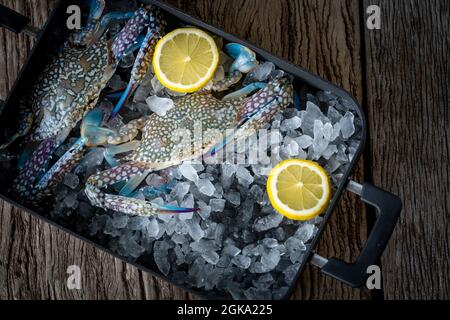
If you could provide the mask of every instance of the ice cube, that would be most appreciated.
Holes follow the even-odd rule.
[[[299,117],[295,116],[295,117],[283,121],[281,125],[281,131],[292,131],[296,130],[301,127],[302,121]]]
[[[159,116],[162,117],[166,116],[167,112],[171,110],[174,106],[174,103],[172,99],[167,98],[163,98],[156,96],[151,96],[146,99],[147,106],[148,105],[149,106],[151,110]]]
[[[118,213],[114,213],[113,217],[111,221],[113,226],[118,229],[122,229],[126,227],[128,222],[128,216],[124,214]]]
[[[273,238],[264,238],[262,242],[265,247],[271,249],[275,248],[279,245],[277,240]]]
[[[190,188],[191,187],[189,182],[180,182],[174,187],[171,193],[172,197],[174,197],[181,203],[185,197],[189,192]]]
[[[167,88],[165,90],[169,96],[174,97],[182,97],[187,95],[187,93],[178,92],[171,90]]]
[[[319,100],[320,101],[326,103],[331,102],[329,101],[337,100],[337,96],[332,93],[328,91],[320,91],[319,93],[318,91],[316,95]]]
[[[216,189],[212,182],[208,179],[199,179],[196,184],[198,188],[199,191],[203,194],[209,197],[212,197],[216,191]]]
[[[226,202],[225,200],[221,199],[211,199],[209,204],[211,208],[212,212],[223,212],[225,208]]]
[[[157,77],[158,76],[154,76],[151,81],[151,83],[154,95],[158,95],[164,91],[165,87],[162,85]]]
[[[202,258],[208,263],[212,265],[217,265],[218,261],[219,263],[220,256],[216,253],[218,252],[211,251],[209,251],[201,254]]]
[[[108,215],[104,214],[105,215],[95,215],[93,219],[89,226],[89,231],[90,235],[94,236],[95,235],[101,230],[103,229],[106,223],[110,218]]]
[[[128,222],[128,229],[138,231],[144,229],[149,223],[149,218],[145,217],[137,216],[133,217],[131,217]]]
[[[291,237],[285,242],[285,246],[287,250],[290,254],[297,251],[302,251],[306,250],[306,248],[303,241],[295,237]]]
[[[336,145],[329,145],[324,151],[322,156],[327,160],[329,160],[332,156],[338,152]]]
[[[353,136],[356,130],[355,127],[354,122],[355,118],[353,114],[350,112],[346,112],[345,116],[340,120],[341,129],[342,137],[347,140],[348,139]]]
[[[239,184],[240,184],[246,188],[250,187],[250,185],[254,182],[254,178],[251,174],[245,167],[241,166],[237,166],[236,175],[239,182]]]
[[[300,152],[300,149],[298,144],[295,140],[291,140],[288,144],[283,146],[282,153],[283,153],[289,158],[298,156]]]
[[[218,245],[222,245],[223,239],[225,234],[226,228],[224,224],[218,223],[215,229],[214,239]]]
[[[178,167],[179,172],[188,180],[193,182],[197,182],[199,179],[199,177],[196,169],[189,163],[184,163]]]
[[[330,142],[331,141],[324,136],[326,135],[328,130],[326,129],[324,124],[320,120],[316,120],[314,123],[314,138],[312,146],[314,154],[313,160],[317,160],[320,159],[328,146]]]
[[[123,249],[123,252],[128,256],[135,259],[139,257],[145,252],[145,248],[144,248],[137,243],[134,239],[130,237],[126,234],[124,234],[119,241]]]
[[[328,118],[325,117],[319,107],[313,103],[309,101],[307,103],[306,111],[303,112],[301,128],[303,132],[303,134],[305,134],[309,136],[313,136],[314,134],[314,125],[316,121],[327,122]]]
[[[250,267],[252,261],[251,258],[241,255],[237,255],[239,256],[235,256],[232,260],[232,263],[239,268],[242,269],[246,270],[247,269]]]
[[[222,252],[222,254],[228,255],[232,257],[235,257],[241,253],[241,250],[234,245],[230,244],[226,246],[225,246]]]
[[[154,259],[157,266],[163,275],[168,276],[169,273],[171,268],[168,257],[168,251],[171,247],[166,243],[168,242],[160,241],[156,241],[154,245]]]
[[[158,222],[155,218],[151,218],[148,223],[145,230],[146,230],[148,236],[151,237],[156,237],[159,233],[160,230]]]
[[[233,164],[229,162],[225,162],[221,167],[222,174],[221,179],[222,184],[225,189],[228,189],[231,185],[233,182],[233,178],[235,174],[236,170],[236,165]]]
[[[198,207],[200,208],[200,212],[199,210],[198,213],[203,220],[204,220],[208,219],[210,215],[212,210],[210,206],[203,202],[200,202],[199,200],[199,204]]]
[[[104,148],[91,148],[86,154],[83,158],[83,159],[78,166],[75,171],[76,174],[80,174],[89,171],[94,167],[101,165],[103,163],[105,150]]]
[[[200,228],[199,222],[195,219],[190,219],[192,220],[187,220],[186,223],[188,228],[188,232],[191,237],[194,241],[198,241],[204,237],[205,233],[201,227]]]
[[[283,216],[275,212],[267,216],[260,218],[256,220],[253,227],[257,232],[261,232],[276,228],[280,225],[283,220]]]
[[[333,127],[333,130],[331,138],[332,143],[334,140],[335,142],[337,138],[339,138],[341,130],[341,123],[340,122],[336,123]]]
[[[79,185],[80,182],[78,176],[76,175],[71,173],[67,173],[64,178],[64,184],[70,188],[72,189],[76,189]]]
[[[327,117],[331,120],[333,125],[337,123],[339,123],[342,118],[342,116],[339,111],[338,111],[333,107],[329,107]]]
[[[190,246],[191,247],[193,251],[201,253],[203,253],[211,251],[217,251],[219,248],[213,240],[200,239],[199,241],[191,243]]]
[[[342,165],[336,158],[336,156],[332,156],[327,162],[326,166],[325,167],[325,171],[326,169],[327,173],[331,175],[332,174],[338,170],[341,166]]]
[[[324,138],[327,142],[331,142],[331,140],[333,133],[333,125],[330,123],[325,123],[323,129],[323,136]]]
[[[305,135],[303,135],[299,137],[295,139],[295,140],[301,149],[305,149],[309,148],[312,144],[313,142],[313,138],[309,136]]]
[[[109,219],[106,223],[105,227],[103,231],[104,234],[109,235],[113,237],[116,237],[120,235],[122,233],[116,228],[115,228],[113,224],[111,219]]]
[[[294,236],[298,239],[302,241],[304,242],[302,243],[307,243],[308,241],[312,239],[317,229],[313,224],[303,224],[303,225],[299,227]]]
[[[68,208],[74,209],[78,207],[78,199],[77,201],[78,194],[75,192],[71,192],[73,193],[69,193],[64,199],[64,205]]]
[[[188,240],[186,236],[184,235],[182,235],[177,233],[173,235],[171,239],[175,244],[182,244],[187,243]]]
[[[252,76],[258,81],[262,82],[267,81],[272,72],[275,70],[275,65],[271,62],[264,62],[257,67],[251,72],[251,76]]]
[[[261,258],[261,263],[270,271],[274,270],[278,265],[281,259],[280,253],[278,250],[274,249],[267,253],[263,254]]]
[[[268,138],[270,145],[279,145],[283,140],[283,136],[280,132],[279,130],[271,130]]]
[[[241,204],[241,197],[239,192],[234,191],[230,191],[224,195],[224,198],[233,205],[237,207],[238,206]]]
[[[136,102],[145,102],[147,98],[148,96],[149,98],[149,90],[147,87],[143,86],[139,86],[135,91],[133,101]]]
[[[223,198],[224,192],[223,187],[221,183],[216,183],[214,186],[216,190],[215,191],[213,195],[213,197],[218,198],[216,199],[220,199]],[[215,178],[210,178],[213,179]]]

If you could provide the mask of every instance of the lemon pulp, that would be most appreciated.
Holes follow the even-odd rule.
[[[216,44],[213,38],[205,32],[199,29],[193,28],[182,28],[174,31],[168,34],[159,41],[155,49],[153,61],[153,65],[155,73],[159,81],[166,87],[176,92],[191,93],[199,90],[205,86],[213,77],[218,66],[219,60],[219,52]]]

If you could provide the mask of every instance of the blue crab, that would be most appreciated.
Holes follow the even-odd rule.
[[[0,146],[0,150],[6,148],[20,137],[27,136],[27,142],[39,142],[38,146],[30,157],[14,182],[13,191],[22,199],[35,201],[59,183],[64,173],[81,157],[81,153],[74,153],[70,162],[59,162],[42,177],[42,173],[48,165],[52,154],[65,140],[69,133],[86,114],[96,106],[102,91],[114,74],[119,63],[124,56],[139,49],[128,86],[117,107],[125,103],[147,73],[151,64],[152,53],[156,43],[162,35],[165,25],[158,11],[152,7],[144,7],[129,13],[114,12],[103,15],[106,0],[91,0],[91,9],[86,27],[70,38],[61,51],[45,68],[33,86],[29,95],[22,100],[19,107],[20,127],[17,133]],[[129,20],[124,28],[112,39],[108,39],[105,31],[112,20]],[[73,148],[80,147],[84,141],[79,141]],[[93,122],[88,118],[87,123]]]
[[[206,93],[197,93],[180,98],[172,109],[163,118],[154,114],[137,120],[127,125],[127,131],[114,135],[91,126],[84,131],[85,139],[101,140],[108,139],[122,142],[132,139],[138,134],[139,130],[143,131],[142,139],[139,147],[124,159],[124,163],[105,171],[90,177],[86,183],[85,192],[92,204],[100,208],[113,210],[132,215],[149,216],[162,213],[170,213],[195,211],[195,208],[181,208],[170,206],[159,206],[141,199],[126,197],[142,180],[141,176],[147,176],[150,172],[166,169],[189,160],[212,156],[229,143],[249,136],[268,122],[276,114],[293,103],[293,86],[287,78],[274,79],[249,98],[243,96],[243,92],[249,93],[260,87],[253,85],[245,90],[241,90],[237,96],[232,96],[224,100],[218,100],[213,95]],[[182,131],[187,135],[193,132],[197,126],[201,127],[204,134],[201,139],[188,139],[188,144],[177,142],[173,137],[173,133]],[[108,188],[124,181],[129,182],[119,195],[107,193]]]

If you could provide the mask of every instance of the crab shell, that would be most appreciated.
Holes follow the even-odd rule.
[[[243,98],[227,101],[218,100],[210,94],[195,94],[184,97],[177,101],[176,106],[163,117],[154,114],[147,119],[143,132],[143,137],[139,148],[126,159],[130,161],[162,165],[166,167],[178,164],[184,161],[201,157],[212,148],[220,144],[233,133],[234,138],[239,139],[246,138],[266,124],[275,114],[288,107],[292,102],[293,87],[284,78],[275,81],[249,99]],[[177,137],[182,137],[181,141],[177,141]],[[204,134],[196,134],[197,131]]]
[[[116,65],[112,54],[110,42],[103,38],[86,49],[76,48],[66,45],[60,54],[49,63],[32,89],[30,97],[33,112],[36,116],[35,126],[30,137],[30,141],[40,141],[51,137],[67,128],[72,128],[82,119],[85,114],[95,107],[102,91],[115,71]]]

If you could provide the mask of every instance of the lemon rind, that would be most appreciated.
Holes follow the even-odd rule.
[[[271,204],[279,213],[290,219],[300,221],[306,221],[314,218],[323,213],[328,206],[331,198],[331,186],[329,176],[324,169],[313,161],[292,159],[282,162],[273,169],[269,177],[267,185],[267,190]],[[324,195],[315,207],[305,210],[294,210],[281,202],[276,193],[277,188],[276,185],[279,174],[288,167],[293,165],[299,165],[310,169],[311,170],[316,172],[321,177]]]
[[[192,28],[180,28],[169,33],[160,40],[156,45],[152,64],[156,76],[163,86],[173,91],[181,93],[193,93],[205,87],[211,80],[213,78],[218,67],[220,55],[216,44],[213,38],[208,34],[200,29]],[[194,85],[185,85],[173,82],[168,79],[160,68],[158,61],[160,60],[163,44],[180,34],[195,34],[200,37],[206,39],[209,43],[211,47],[213,55],[213,61],[208,71],[204,77]]]

